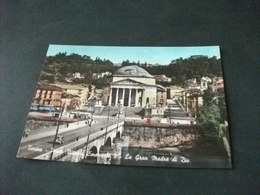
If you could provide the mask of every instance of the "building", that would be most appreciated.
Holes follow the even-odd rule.
[[[185,88],[190,89],[199,89],[203,91],[208,89],[209,85],[212,81],[209,77],[203,77],[200,79],[200,83],[199,81],[198,83],[196,78],[188,79],[186,82],[187,87]]]
[[[209,83],[213,82],[212,81],[209,77],[202,77],[200,83],[200,89],[203,90],[203,91],[208,89]]]
[[[157,101],[156,102],[157,96],[157,86],[155,82],[155,78],[144,69],[136,65],[132,65],[130,66],[125,66],[120,68],[114,73],[112,82],[110,85],[110,92],[108,105],[114,106],[120,104],[124,106],[131,107],[144,107],[148,105],[156,105]]]
[[[213,77],[212,80],[211,88],[213,92],[214,90],[214,92],[220,90],[224,88],[224,82],[223,77]]]
[[[156,106],[159,107],[165,107],[166,105],[167,93],[166,88],[162,87],[164,86],[157,85],[156,101]]]
[[[156,82],[166,82],[170,83],[172,80],[172,79],[163,74],[161,75],[153,75],[154,79],[155,77]]]
[[[103,89],[102,101],[103,105],[108,105],[109,102],[110,88],[109,86],[104,86]]]
[[[92,98],[95,94],[96,90],[96,87],[93,85],[88,85],[88,99]]]
[[[196,115],[196,108],[199,106],[203,105],[203,92],[201,90],[197,89],[188,89],[184,91],[183,94],[182,102],[185,107],[186,107],[186,111],[190,113],[194,116]]]
[[[82,75],[80,74],[82,73],[76,72],[72,74],[73,78],[76,79],[83,79],[85,77]]]
[[[63,113],[66,113],[68,109],[71,110],[73,110],[79,108],[81,101],[80,102],[80,97],[78,95],[74,95],[66,93],[62,93],[61,98],[61,105],[63,108]]]
[[[46,84],[40,84],[42,85],[38,85],[37,88],[35,95],[33,99],[33,104],[36,105],[44,105],[55,106],[59,106],[61,105],[61,101],[62,89],[59,87]]]
[[[195,78],[190,79],[186,80],[186,83],[187,87],[185,88],[190,89],[200,89],[200,85],[197,83],[197,79]]]
[[[179,100],[181,99],[183,91],[184,91],[184,88],[183,88],[179,86],[173,85],[167,88],[167,97],[168,99]]]
[[[63,93],[64,93],[77,96],[79,97],[80,103],[79,108],[81,108],[86,102],[87,101],[90,94],[89,89],[90,88],[82,85],[76,85],[60,83],[55,84],[57,83],[53,84],[53,86],[55,86],[61,88]]]
[[[111,73],[107,71],[108,72],[97,73],[93,73],[93,78],[96,79],[107,77],[113,74]]]

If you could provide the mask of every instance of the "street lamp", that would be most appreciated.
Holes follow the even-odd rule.
[[[89,125],[90,128],[89,128],[87,140],[85,148],[84,158],[82,159],[86,159],[87,155],[87,150],[89,142],[89,139],[91,131],[91,124],[93,119],[93,115],[95,110],[94,108],[96,107],[93,107],[93,109],[91,113],[91,117]]]
[[[108,127],[109,121],[110,107],[109,105],[108,107],[108,111],[107,122],[106,127],[105,138],[104,145],[106,141]]]
[[[57,138],[59,130],[60,123],[62,116],[63,111],[65,106],[65,103],[63,103],[61,107],[61,111],[57,122],[57,126],[55,135],[52,148],[50,158],[50,162],[52,160],[53,156],[54,150],[56,143]]]
[[[171,124],[171,106],[169,104],[169,110],[170,122],[170,126]]]
[[[91,127],[93,119],[93,116],[95,111],[95,107],[93,107],[91,114],[89,125]]]
[[[93,110],[92,110],[89,124],[88,136],[86,144],[84,158],[82,159],[86,159],[87,155],[88,146],[90,133],[91,133],[91,125],[93,118],[93,117],[95,110],[95,106],[93,106]]]
[[[89,140],[90,134],[90,130],[92,129],[89,129],[87,140],[85,148],[84,158],[82,159],[86,159],[87,155],[87,151]]]

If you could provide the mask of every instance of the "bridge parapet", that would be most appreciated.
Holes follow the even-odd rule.
[[[150,121],[152,122],[147,123],[147,121],[125,121],[125,126],[144,127],[148,127],[163,128],[171,128],[175,129],[173,128],[184,129],[193,129],[197,128],[197,125],[195,124],[173,124],[165,123],[161,123],[157,121],[156,122]]]

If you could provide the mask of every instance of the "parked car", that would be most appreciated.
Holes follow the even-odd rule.
[[[63,136],[57,136],[56,140],[55,141],[56,144],[63,144],[64,142]]]

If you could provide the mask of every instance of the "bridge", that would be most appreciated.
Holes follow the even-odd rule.
[[[108,127],[96,132],[92,134],[89,133],[88,136],[82,138],[78,140],[50,151],[35,157],[32,159],[45,160],[51,160],[55,161],[59,160],[63,160],[69,155],[81,149],[85,152],[80,154],[81,156],[76,160],[73,161],[76,162],[85,159],[89,156],[94,155],[92,154],[97,155],[101,153],[103,148],[111,148],[116,138],[120,138],[123,130],[124,122],[125,121],[121,121],[121,122],[116,123],[109,126]]]

